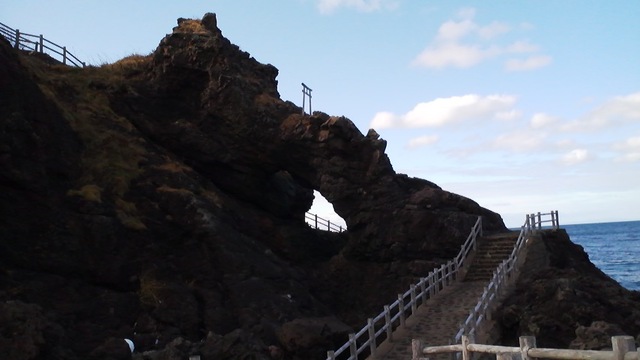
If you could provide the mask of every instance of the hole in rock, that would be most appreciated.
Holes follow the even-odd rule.
[[[314,201],[306,217],[306,220],[309,225],[323,230],[340,231],[340,229],[346,230],[346,223],[334,210],[332,204],[317,191],[314,191]]]

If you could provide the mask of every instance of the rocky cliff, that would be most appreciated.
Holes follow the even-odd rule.
[[[205,359],[319,359],[346,339],[346,335],[417,278],[455,255],[478,216],[482,216],[485,232],[505,230],[500,216],[467,198],[446,191],[431,182],[395,173],[384,151],[386,143],[372,129],[364,136],[349,119],[318,113],[304,116],[297,105],[279,99],[276,67],[261,64],[224,38],[212,13],[199,20],[178,19],[178,24],[151,55],[127,57],[113,64],[82,69],[69,68],[18,52],[0,39],[0,329],[0,346],[7,359],[127,359],[132,357],[124,338],[133,339],[138,359],[181,359],[198,352]],[[348,231],[338,234],[315,230],[305,224],[304,215],[313,202],[313,190],[319,191],[347,223]]]
[[[503,302],[496,313],[497,330],[500,335],[496,339],[498,343],[518,346],[518,336],[527,335],[535,336],[539,347],[587,349],[594,350],[611,348],[611,336],[628,335],[635,337],[636,343],[640,346],[640,292],[627,290],[614,281],[590,262],[582,247],[571,242],[567,233],[561,229],[556,231],[549,231],[529,239],[521,273],[512,292]]]

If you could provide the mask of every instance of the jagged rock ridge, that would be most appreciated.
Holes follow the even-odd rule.
[[[317,112],[310,116],[301,115],[301,108],[278,97],[275,66],[261,64],[224,38],[212,13],[199,20],[178,19],[178,24],[150,56],[133,56],[99,68],[74,69],[49,65],[11,49],[7,42],[0,41],[0,144],[0,318],[4,335],[0,336],[0,346],[13,358],[46,359],[131,358],[125,338],[134,339],[137,358],[178,359],[197,352],[203,359],[264,358],[322,358],[325,351],[342,343],[351,327],[358,326],[416,278],[453,256],[480,214],[487,232],[505,230],[500,216],[459,195],[446,192],[431,182],[395,173],[384,151],[386,143],[371,129],[365,137],[350,120]],[[313,190],[319,190],[346,222],[350,231],[337,235],[311,229],[304,223],[304,214],[313,202]]]

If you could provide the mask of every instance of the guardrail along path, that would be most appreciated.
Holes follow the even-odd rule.
[[[478,299],[482,294],[486,283],[482,281],[474,282],[457,282],[448,287],[419,307],[416,313],[407,319],[406,328],[399,328],[393,333],[394,342],[383,341],[374,359],[387,360],[404,360],[411,359],[412,354],[411,347],[412,338],[428,339],[426,344],[448,344],[460,327],[461,323],[466,319],[470,311],[476,304]],[[449,355],[443,354],[431,359],[449,359]]]
[[[463,281],[456,281],[419,307],[416,313],[407,319],[405,328],[400,327],[393,334],[394,342],[383,341],[373,359],[384,360],[404,360],[411,359],[411,338],[423,339],[426,345],[449,344],[458,330],[478,301],[498,265],[509,256],[513,249],[518,236],[518,232],[482,237],[478,240],[478,248]],[[430,355],[430,359],[449,360],[450,354]]]

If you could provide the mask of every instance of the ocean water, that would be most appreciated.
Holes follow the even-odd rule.
[[[640,291],[640,221],[626,221],[622,222],[598,223],[570,225],[561,225],[567,232],[573,242],[581,245],[589,255],[591,262],[604,272],[628,289]]]

